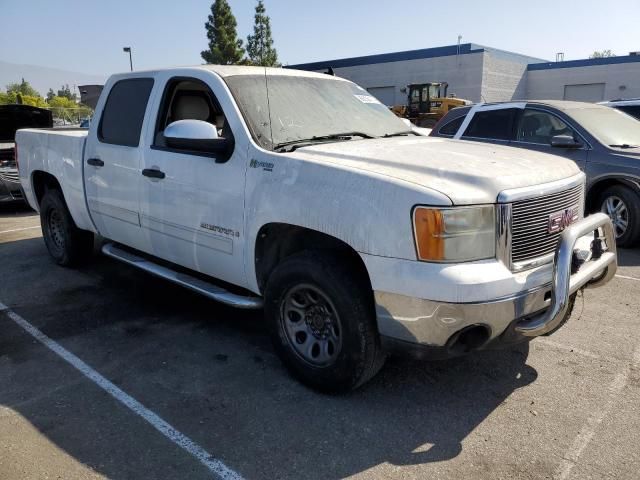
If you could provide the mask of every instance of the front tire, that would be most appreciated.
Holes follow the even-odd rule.
[[[353,390],[363,384],[375,375],[384,364],[384,354],[381,348],[371,292],[354,268],[349,268],[349,263],[322,252],[304,252],[285,259],[271,274],[265,292],[265,315],[270,327],[274,347],[279,357],[291,373],[303,383],[319,391],[337,393]]]
[[[40,204],[40,214],[41,226],[45,243],[50,255],[59,266],[75,266],[89,258],[93,249],[93,236],[92,232],[81,230],[75,224],[67,207],[61,191],[56,189],[47,189]]]
[[[628,187],[621,185],[614,185],[604,190],[600,196],[598,204],[601,212],[606,213],[611,219],[613,224],[616,237],[616,242],[619,247],[631,247],[637,244],[640,240],[640,196]]]

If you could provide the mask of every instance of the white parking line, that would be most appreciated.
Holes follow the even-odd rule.
[[[546,337],[537,337],[534,342],[550,346],[557,349],[568,351],[593,359],[602,360],[602,356],[592,352],[561,343],[551,340]]]
[[[577,463],[579,458],[595,435],[596,430],[613,407],[613,405],[621,391],[624,389],[628,381],[631,369],[631,365],[627,365],[614,379],[608,388],[609,392],[609,397],[606,403],[599,408],[589,417],[580,431],[569,449],[563,457],[563,460],[556,470],[554,477],[560,480],[566,480]],[[640,366],[640,345],[635,351],[632,360],[632,365],[635,369]]]
[[[628,276],[620,275],[616,274],[615,277],[625,279],[637,281],[640,281],[640,278],[637,278]]]
[[[216,477],[226,480],[242,480],[241,475],[230,469],[222,462],[214,458],[205,450],[188,437],[180,432],[156,414],[144,406],[93,369],[79,358],[48,337],[16,313],[0,302],[0,312],[5,312],[9,318],[31,335],[37,340],[79,371],[94,383],[147,422],[172,442],[190,454],[211,471]]]
[[[28,230],[35,229],[39,229],[41,228],[39,224],[38,226],[27,227],[21,228],[12,229],[3,231],[0,231],[0,234],[10,233],[15,232]]]

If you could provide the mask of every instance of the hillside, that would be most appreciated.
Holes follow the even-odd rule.
[[[0,61],[0,89],[4,90],[7,84],[21,81],[23,77],[37,90],[45,97],[50,87],[56,90],[63,85],[68,84],[73,92],[74,86],[88,84],[104,84],[108,75],[94,75],[68,71],[32,65],[27,65],[17,64]]]

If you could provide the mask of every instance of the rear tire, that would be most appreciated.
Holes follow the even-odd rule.
[[[625,248],[635,246],[640,240],[640,196],[630,188],[622,185],[614,185],[604,190],[601,194],[598,202],[599,210],[609,215],[614,225],[617,246]]]
[[[302,252],[287,258],[278,265],[269,278],[265,293],[265,313],[276,352],[289,371],[301,382],[319,391],[330,393],[346,392],[357,388],[374,376],[384,364],[384,358],[376,323],[375,311],[370,290],[348,262],[319,251]]]
[[[93,249],[93,233],[79,229],[75,224],[67,207],[61,191],[57,189],[47,189],[40,204],[40,219],[44,240],[50,255],[59,266],[73,266],[78,265],[85,261],[91,256]]]

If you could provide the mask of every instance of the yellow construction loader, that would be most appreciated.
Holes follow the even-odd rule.
[[[448,89],[448,82],[430,82],[432,83],[414,84],[407,85],[408,97],[407,105],[399,105],[391,107],[393,113],[402,118],[408,118],[411,122],[420,127],[431,128],[451,109],[457,107],[471,104],[473,102],[447,95]]]

